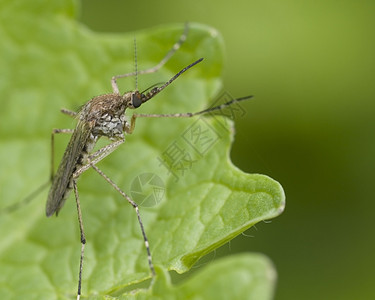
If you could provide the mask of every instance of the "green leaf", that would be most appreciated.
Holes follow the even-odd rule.
[[[126,143],[98,165],[106,174],[137,201],[143,197],[136,193],[142,191],[148,195],[152,191],[157,192],[154,205],[141,204],[140,209],[158,276],[147,291],[150,276],[144,244],[134,210],[117,192],[91,169],[83,174],[78,183],[87,243],[82,284],[82,297],[101,298],[106,295],[120,298],[170,295],[171,298],[185,298],[191,295],[205,295],[205,299],[223,299],[220,288],[232,293],[231,299],[269,299],[272,293],[274,278],[272,268],[261,256],[236,256],[212,264],[181,285],[174,287],[169,283],[167,269],[185,273],[201,257],[230,240],[256,223],[279,215],[284,207],[284,195],[281,186],[267,176],[243,173],[231,164],[229,157],[230,145],[233,139],[233,123],[222,117],[212,116],[192,119],[139,119],[133,134],[127,137]],[[0,125],[0,191],[1,207],[6,207],[24,198],[49,178],[50,160],[50,133],[53,128],[74,128],[75,121],[59,113],[60,108],[76,109],[94,96],[111,92],[110,78],[114,75],[134,71],[134,36],[137,40],[138,70],[152,67],[159,62],[183,32],[184,24],[179,24],[126,34],[96,34],[71,19],[75,10],[73,1],[22,1],[2,1],[0,13],[1,69],[0,92],[1,96]],[[74,197],[70,196],[58,217],[45,218],[44,209],[47,191],[43,191],[32,202],[11,213],[0,215],[0,299],[73,299],[76,293],[80,251],[79,232]],[[220,95],[223,54],[223,42],[218,32],[209,27],[191,23],[188,39],[162,70],[154,74],[139,76],[138,84],[141,91],[156,83],[164,82],[184,67],[199,58],[204,56],[204,61],[184,74],[166,90],[136,111],[146,113],[194,112],[205,108]],[[163,163],[179,148],[183,154],[172,169],[168,170]],[[57,135],[55,155],[59,160],[69,137]],[[134,90],[134,78],[119,80],[120,91]],[[145,178],[157,180],[147,185],[136,180]],[[233,291],[233,284],[237,284],[238,294]],[[212,288],[204,289],[204,281]],[[100,145],[109,143],[103,140]]]
[[[172,285],[168,273],[160,269],[158,275],[156,283],[152,290],[142,290],[133,298],[142,299],[179,299],[271,299],[273,295],[273,288],[276,277],[273,267],[269,260],[265,257],[259,254],[243,254],[233,256],[219,260],[198,271],[196,276],[188,279],[183,283],[176,286]],[[123,299],[130,299],[129,294]]]

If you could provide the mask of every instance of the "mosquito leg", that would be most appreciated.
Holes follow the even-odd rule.
[[[92,154],[88,156],[88,163],[84,165],[77,170],[75,172],[73,175],[76,179],[77,178],[83,173],[95,164],[97,163],[113,152],[115,150],[126,140],[122,139],[121,139],[103,147],[98,150]]]
[[[81,239],[81,249],[80,264],[78,285],[77,300],[80,300],[81,291],[82,275],[84,255],[84,250],[86,241],[84,231],[78,191],[77,187],[76,180],[81,174],[91,167],[95,170],[114,186],[117,190],[121,191],[102,171],[97,168],[94,164],[98,162],[114,151],[116,148],[124,142],[124,139],[121,139],[110,144],[102,148],[90,155],[88,159],[90,163],[88,163],[77,170],[73,175],[73,187],[75,195],[77,207],[79,225],[80,229]],[[124,193],[122,193],[125,197],[132,205],[136,210],[138,218],[145,241],[145,243],[149,259],[149,264],[153,274],[155,273],[153,267],[148,243],[147,238],[145,234],[137,205]]]
[[[55,129],[52,131],[51,138],[51,157],[50,176],[49,181],[40,186],[26,197],[22,200],[14,204],[8,206],[3,209],[0,210],[0,214],[5,213],[10,213],[18,209],[32,201],[32,200],[48,186],[49,186],[53,179],[54,175],[54,138],[55,134],[63,133],[67,133],[71,134],[75,130],[69,129]]]
[[[81,246],[80,263],[79,274],[78,283],[77,300],[79,300],[81,295],[82,274],[83,266],[84,255],[84,251],[86,240],[83,225],[82,215],[81,210],[78,191],[76,180],[76,178],[73,178],[72,183],[73,181],[73,187],[76,201],[78,217],[79,226],[81,239]]]
[[[149,244],[144,228],[142,220],[140,214],[138,206],[131,198],[118,187],[115,183],[96,166],[92,163],[91,162],[91,167],[100,175],[117,191],[130,203],[135,210],[137,215],[138,221],[138,222],[140,226],[144,241],[145,247],[147,252],[148,260],[149,267],[153,276],[155,276],[155,272],[152,260]]]
[[[116,81],[117,79],[122,78],[133,76],[141,74],[147,74],[157,72],[173,55],[181,46],[185,41],[186,40],[189,28],[188,23],[185,23],[185,28],[183,33],[180,37],[179,39],[172,47],[161,61],[155,66],[151,68],[144,70],[113,76],[111,80],[111,83],[113,90],[114,93],[119,94],[119,90]]]
[[[235,103],[246,100],[250,99],[254,96],[247,96],[245,97],[237,98],[217,106],[205,109],[204,110],[193,113],[185,113],[163,114],[133,114],[129,125],[125,128],[125,132],[129,134],[131,134],[133,131],[135,127],[135,123],[137,118],[188,118],[203,114],[210,113],[214,111],[221,110]]]
[[[59,110],[64,114],[72,117],[75,117],[79,114],[78,113],[67,109],[62,108],[64,109]]]
[[[89,156],[89,161],[94,164],[95,164],[103,159],[111,153],[116,149],[123,143],[126,141],[124,139],[120,139],[120,140],[114,142],[101,148],[95,152],[90,155]]]
[[[30,202],[38,195],[47,187],[50,185],[50,180],[47,181],[47,182],[40,186],[35,190],[28,195],[27,197],[22,200],[11,205],[5,207],[0,210],[0,215],[2,214],[6,214],[11,213],[26,205]]]

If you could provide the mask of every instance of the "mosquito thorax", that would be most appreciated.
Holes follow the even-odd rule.
[[[123,131],[125,124],[126,120],[125,119],[125,114],[122,114],[118,116],[114,116],[106,113],[107,114],[102,115],[96,122],[96,124],[92,132],[94,136],[95,135],[100,136],[105,136],[109,138],[118,137],[123,137]]]
[[[86,122],[93,122],[94,124],[91,132],[93,136],[98,136],[96,137],[104,136],[110,138],[119,138],[123,137],[123,131],[125,127],[125,115],[126,103],[121,95],[116,94],[107,94],[98,96],[90,100],[82,109],[80,115],[81,121],[82,119]]]

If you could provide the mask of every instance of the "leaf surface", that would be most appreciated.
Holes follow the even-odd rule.
[[[126,138],[126,143],[97,165],[140,205],[140,209],[158,276],[149,289],[145,290],[150,284],[146,252],[134,209],[92,169],[83,174],[78,183],[87,243],[85,254],[82,295],[89,298],[118,297],[160,297],[164,294],[177,299],[203,295],[204,283],[211,288],[204,291],[205,299],[220,299],[219,288],[230,291],[235,283],[241,292],[230,294],[232,299],[270,299],[275,278],[273,268],[264,257],[249,255],[235,256],[214,263],[183,284],[174,287],[169,281],[167,270],[186,272],[201,257],[227,242],[256,223],[279,215],[284,207],[284,192],[277,182],[264,175],[243,173],[230,162],[229,153],[234,131],[233,122],[219,115],[189,119],[138,119],[134,133]],[[179,24],[126,34],[96,34],[72,19],[75,13],[75,1],[66,1],[7,1],[3,0],[0,14],[1,68],[0,92],[1,96],[0,127],[0,191],[1,207],[6,207],[24,198],[49,178],[50,160],[50,133],[53,128],[74,128],[76,121],[59,113],[60,108],[76,110],[93,96],[111,92],[110,78],[115,75],[134,71],[134,37],[136,37],[138,70],[155,66],[178,39],[185,25]],[[46,190],[30,203],[9,214],[2,214],[0,220],[0,299],[74,299],[76,293],[80,251],[79,232],[74,197],[70,195],[58,217],[45,218]],[[141,92],[156,83],[165,82],[184,67],[199,58],[204,56],[204,61],[184,74],[159,95],[136,112],[152,113],[195,112],[207,107],[216,100],[228,100],[229,94],[220,95],[223,54],[223,42],[218,32],[209,27],[191,23],[188,38],[181,48],[160,71],[154,74],[138,76],[138,85]],[[56,160],[60,159],[70,136],[56,136]],[[119,80],[120,91],[124,92],[135,88],[135,78]],[[236,119],[236,111],[229,114]],[[99,147],[109,142],[102,140]]]

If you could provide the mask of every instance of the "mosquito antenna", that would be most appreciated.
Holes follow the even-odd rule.
[[[138,90],[138,76],[137,59],[137,50],[136,41],[136,37],[134,37],[134,61],[135,67],[134,65],[135,71],[135,90]]]

